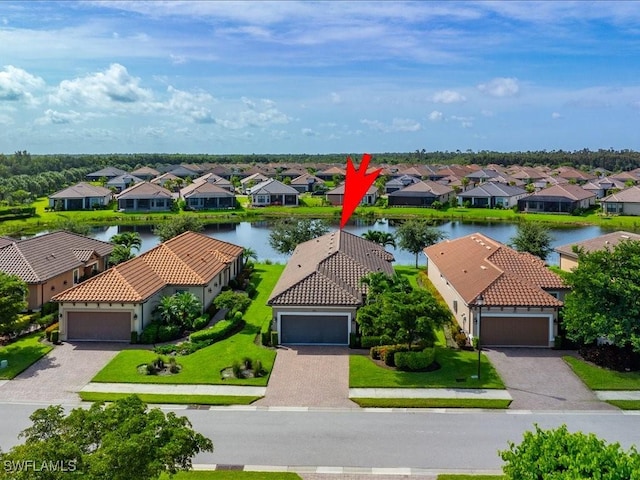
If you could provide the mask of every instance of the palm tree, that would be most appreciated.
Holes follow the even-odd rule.
[[[254,249],[250,247],[245,247],[242,254],[245,265],[251,258],[255,261],[259,260],[258,259],[258,255],[255,249]]]
[[[367,240],[375,242],[384,247],[389,246],[396,247],[395,237],[392,233],[374,230],[369,230],[361,235]]]
[[[111,243],[115,244],[114,248],[109,258],[110,265],[115,265],[131,259],[136,256],[135,255],[132,250],[140,251],[142,241],[139,232],[124,232],[112,236],[110,240]]]

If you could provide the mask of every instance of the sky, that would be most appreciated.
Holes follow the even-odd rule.
[[[315,154],[348,152],[501,151],[629,149],[640,150],[640,2],[502,1],[457,2],[343,1],[236,2],[232,1],[60,1],[1,1],[0,6],[0,154],[24,150],[37,154],[99,153]]]

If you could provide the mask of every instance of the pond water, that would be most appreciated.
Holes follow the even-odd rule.
[[[204,232],[208,236],[253,249],[257,252],[259,261],[270,260],[274,262],[286,263],[288,257],[273,250],[269,244],[269,236],[272,223],[268,221],[229,223],[215,224],[207,226]],[[451,239],[478,232],[503,243],[508,243],[517,232],[517,225],[509,223],[480,223],[453,221],[446,221],[437,226]],[[147,251],[159,243],[159,238],[152,233],[153,226],[111,226],[92,229],[91,237],[107,241],[114,235],[126,231],[138,231],[142,238],[141,252]],[[595,237],[608,231],[598,226],[584,226],[582,227],[563,227],[550,229],[554,247]],[[398,221],[382,219],[378,220],[365,220],[359,219],[344,227],[346,231],[360,236],[370,229],[395,233]],[[394,254],[397,265],[414,265],[415,255],[402,250],[387,246],[387,250]],[[546,261],[552,265],[557,265],[560,259],[554,251]],[[424,257],[419,256],[419,263],[424,263]],[[337,222],[331,229],[338,229]]]

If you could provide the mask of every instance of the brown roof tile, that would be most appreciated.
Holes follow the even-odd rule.
[[[124,190],[116,196],[117,200],[132,198],[173,198],[171,192],[168,190],[155,183],[145,182],[141,182],[135,184]]]
[[[543,261],[527,253],[518,252],[480,233],[438,243],[424,249],[425,255],[440,271],[454,289],[460,294],[467,304],[473,304],[478,295],[483,294],[486,304],[490,306],[561,306],[562,303],[546,292],[545,289],[562,289],[566,288],[560,277],[548,269]]]
[[[640,234],[637,234],[624,231],[617,231],[579,242],[577,242],[560,246],[555,249],[558,253],[571,257],[577,258],[578,254],[573,251],[573,246],[580,248],[586,252],[590,252],[600,250],[607,248],[612,248],[622,241],[629,240],[640,241]]]
[[[368,273],[382,272],[392,276],[393,270],[391,263],[394,257],[379,245],[352,234],[342,231],[336,231],[298,245],[276,285],[267,304],[277,305],[361,305],[364,287],[359,280]]]
[[[141,302],[168,285],[206,285],[229,264],[242,255],[242,247],[215,239],[195,232],[186,232],[161,244],[133,259],[118,265],[54,297],[55,302],[121,302],[134,303]]]
[[[640,186],[632,186],[618,192],[612,194],[601,199],[601,202],[624,202],[635,203],[640,202]]]

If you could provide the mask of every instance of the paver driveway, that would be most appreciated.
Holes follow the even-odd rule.
[[[341,407],[348,407],[357,408],[356,404],[349,400],[349,351],[347,347],[312,346],[279,347],[277,355],[264,398],[254,404],[260,406]]]
[[[562,359],[563,355],[571,354],[574,352],[529,348],[508,348],[500,349],[495,348],[482,350],[490,359],[500,375],[513,399],[509,409],[540,410],[616,410],[613,406],[598,400],[593,392],[587,388]]]
[[[130,346],[122,343],[82,342],[71,343],[65,343],[56,346],[53,350],[12,380],[5,383],[0,387],[0,401],[36,402],[51,403],[79,403],[80,399],[76,392],[89,382],[96,373],[121,350]]]

